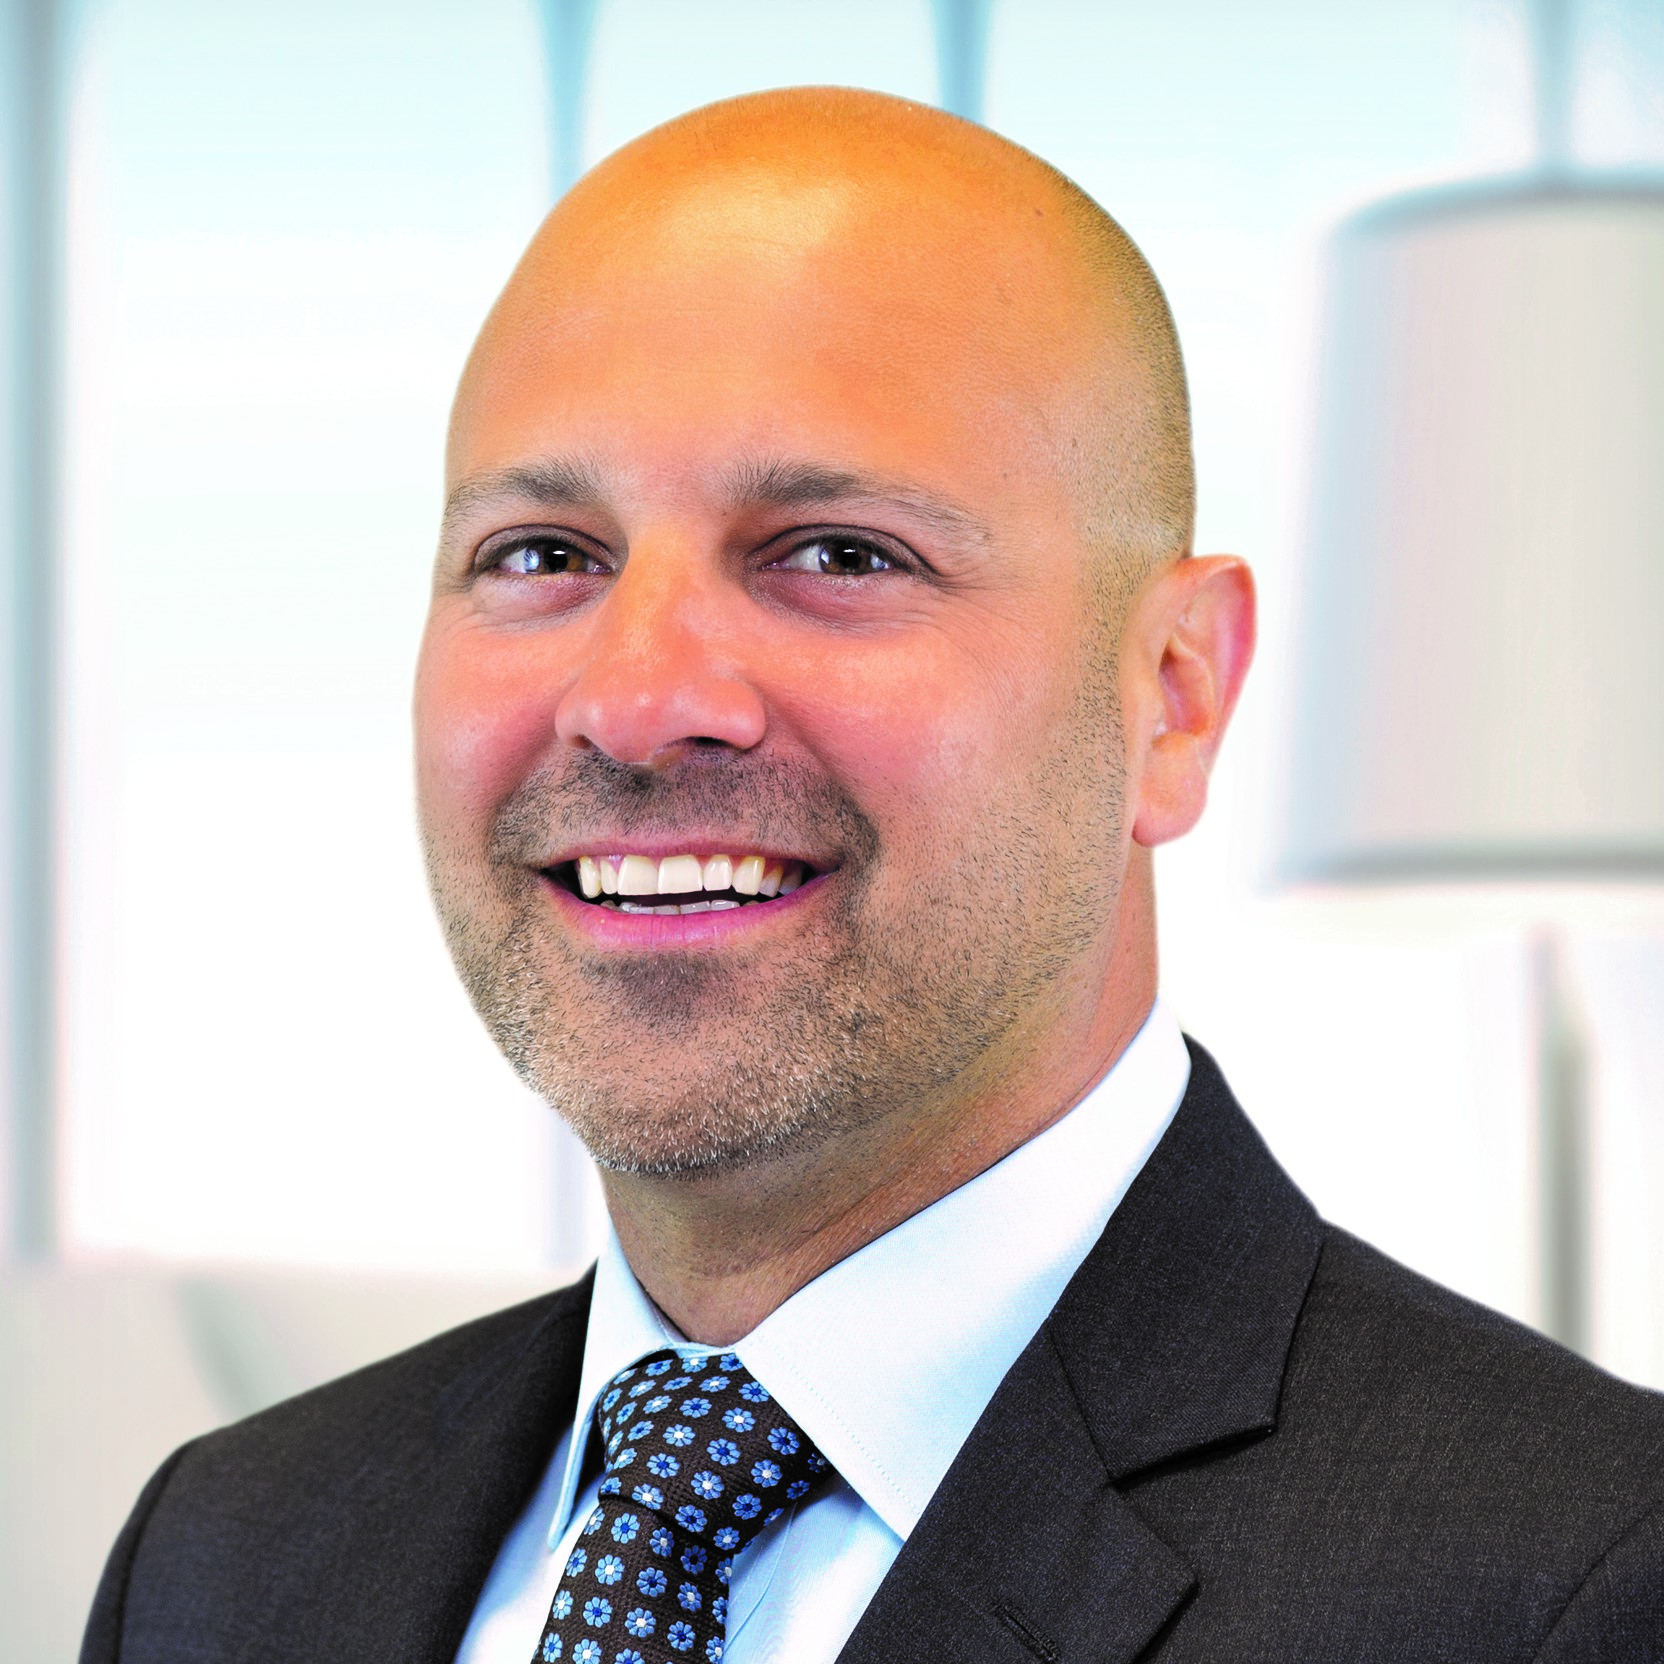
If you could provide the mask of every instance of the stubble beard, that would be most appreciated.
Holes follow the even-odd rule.
[[[1027,785],[977,822],[973,849],[889,850],[849,796],[824,776],[750,755],[695,758],[688,772],[644,777],[593,752],[577,754],[559,774],[533,777],[497,813],[486,858],[468,859],[425,837],[429,874],[442,925],[461,979],[493,1039],[524,1081],[560,1113],[603,1168],[635,1174],[690,1178],[805,1153],[929,1101],[941,1101],[1052,995],[1059,981],[1098,940],[1119,896],[1110,852],[1119,846],[1122,767],[1114,701],[1089,699],[1102,753],[1087,767],[1077,743],[1039,759]],[[789,963],[763,952],[585,956],[568,940],[531,860],[562,825],[637,825],[659,832],[724,821],[758,831],[757,847],[794,847],[790,828],[834,829],[842,861]],[[886,865],[917,874],[901,907],[878,900]]]

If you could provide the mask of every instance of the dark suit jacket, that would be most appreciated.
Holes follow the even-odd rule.
[[[1321,1220],[1271,1158],[1205,1053],[1193,1047],[1193,1078],[1182,1108],[1097,1244],[991,1402],[843,1652],[844,1664],[1128,1664],[1132,1661],[1664,1661],[1664,1398],[1620,1383],[1516,1325],[1428,1283]],[[89,1623],[82,1664],[450,1664],[496,1552],[574,1415],[590,1291],[589,1280],[468,1326],[186,1446],[150,1482],[114,1549]]]

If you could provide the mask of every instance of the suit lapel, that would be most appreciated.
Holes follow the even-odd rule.
[[[1194,1584],[1189,1568],[1148,1530],[1112,1487],[1053,1347],[1042,1333],[1008,1374],[841,1654],[839,1664],[897,1664],[951,1658],[958,1664],[1059,1664],[1134,1657]]]
[[[1192,1058],[1191,1080],[1180,1111],[1046,1323],[1106,1467],[1117,1481],[1170,1458],[1273,1428],[1289,1347],[1318,1255],[1324,1228],[1314,1209],[1278,1166],[1236,1103],[1210,1055],[1189,1041]]]
[[[310,1652],[309,1664],[323,1656],[346,1663],[451,1664],[500,1545],[532,1494],[575,1411],[592,1277],[554,1296],[550,1311],[531,1333],[479,1360],[445,1389],[434,1415],[429,1457],[377,1498],[369,1535],[380,1537],[375,1577],[358,1580],[359,1601],[332,1624],[327,1653]]]
[[[1160,1143],[1043,1326],[995,1394],[843,1651],[839,1664],[904,1664],[949,1656],[964,1664],[1130,1664],[1197,1588],[1191,1568],[1150,1530],[1117,1486],[1152,1465],[1273,1430],[1286,1357],[1321,1241],[1321,1222],[1254,1133],[1209,1056],[1192,1042],[1192,1073],[1185,1100]]]

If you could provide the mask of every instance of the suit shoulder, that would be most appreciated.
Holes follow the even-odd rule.
[[[1342,1231],[1327,1226],[1295,1328],[1272,1425],[1265,1432],[1158,1469],[1132,1492],[1146,1521],[1187,1558],[1203,1586],[1170,1656],[1385,1657],[1380,1637],[1413,1635],[1418,1660],[1532,1658],[1561,1623],[1579,1646],[1542,1655],[1555,1661],[1652,1656],[1624,1644],[1579,1651],[1584,1635],[1629,1637],[1634,1625],[1610,1614],[1664,1598],[1656,1525],[1664,1498],[1664,1398],[1614,1378],[1522,1326],[1417,1275]]]
[[[591,1284],[585,1281],[470,1323],[201,1438],[183,1449],[149,1487],[112,1557],[89,1633],[90,1660],[111,1635],[120,1637],[120,1656],[140,1664],[265,1656],[306,1659],[427,1656],[423,1638],[438,1633],[458,1640],[499,1543],[546,1468],[576,1405]]]
[[[1341,1415],[1361,1440],[1382,1446],[1398,1440],[1427,1454],[1442,1450],[1455,1462],[1444,1470],[1450,1483],[1462,1472],[1485,1473],[1487,1491],[1511,1490],[1517,1502],[1538,1498],[1545,1509],[1563,1515],[1581,1497],[1616,1524],[1627,1505],[1630,1518],[1664,1497],[1664,1395],[1621,1381],[1527,1327],[1422,1277],[1341,1229],[1329,1226],[1296,1334],[1285,1389],[1286,1406],[1295,1413],[1321,1404],[1325,1416]]]
[[[184,1479],[200,1480],[207,1471],[224,1465],[246,1474],[266,1460],[279,1461],[284,1472],[361,1461],[366,1450],[408,1440],[424,1444],[476,1406],[536,1342],[568,1329],[566,1350],[581,1349],[593,1274],[573,1284],[468,1322],[208,1434],[192,1445]]]

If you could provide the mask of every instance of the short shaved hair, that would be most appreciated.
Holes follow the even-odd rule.
[[[1090,436],[1082,482],[1083,529],[1090,544],[1113,555],[1126,588],[1135,587],[1153,566],[1165,558],[1189,555],[1193,543],[1196,493],[1190,402],[1182,351],[1170,306],[1154,271],[1130,236],[1092,197],[1062,173],[1040,162],[1052,174],[1088,265],[1095,275],[1105,310],[1120,324],[1119,337],[1136,364],[1142,382],[1135,420],[1105,423]],[[1112,400],[1100,408],[1114,410]]]

